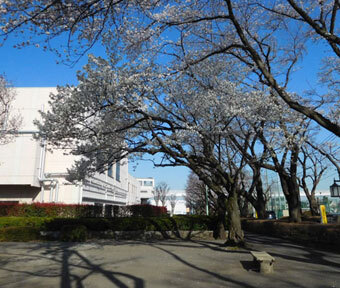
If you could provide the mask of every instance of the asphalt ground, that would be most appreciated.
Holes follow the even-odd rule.
[[[223,247],[223,241],[185,241],[167,240],[151,242],[98,240],[84,243],[62,243],[58,242],[0,243],[0,288],[21,287],[60,287],[64,288],[75,287],[134,287],[138,288],[151,287],[280,287],[340,287],[340,254],[323,251],[294,244],[281,239],[251,234],[247,234],[247,249],[235,249]],[[266,251],[276,258],[274,273],[265,275],[261,274],[255,270],[249,250]]]

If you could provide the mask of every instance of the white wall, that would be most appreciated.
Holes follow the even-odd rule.
[[[125,205],[128,200],[129,177],[128,170],[128,161],[123,159],[120,166],[120,180],[116,180],[116,165],[113,165],[113,177],[109,177],[106,172],[101,174],[97,173],[91,178],[85,179],[84,183],[78,183],[78,185],[74,185],[65,180],[67,169],[71,167],[77,157],[74,156],[64,155],[64,150],[54,149],[52,153],[43,149],[40,142],[33,139],[33,132],[38,129],[32,124],[35,119],[40,119],[39,110],[48,111],[48,102],[50,93],[56,93],[56,88],[46,87],[44,88],[16,88],[16,98],[13,104],[14,112],[21,114],[23,121],[19,134],[12,143],[0,146],[0,201],[14,201],[15,198],[21,202],[51,202],[74,203],[93,203],[97,202],[102,203],[120,204]],[[54,179],[51,181],[39,182],[40,169],[44,171],[45,178]],[[138,191],[139,187],[135,186]]]
[[[140,190],[140,198],[143,199],[150,199],[154,197],[153,193],[151,192],[154,190],[155,186],[155,180],[151,177],[147,178],[137,178],[138,182],[139,180]],[[146,185],[150,182],[151,185]]]

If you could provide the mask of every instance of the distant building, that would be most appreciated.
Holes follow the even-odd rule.
[[[150,177],[148,178],[137,178],[138,183],[139,181],[140,191],[140,203],[143,204],[151,204],[151,202],[154,196],[152,192],[155,188],[155,183],[154,178]]]
[[[64,150],[54,149],[52,154],[43,142],[33,139],[33,134],[37,132],[32,120],[40,118],[39,110],[48,110],[49,93],[57,93],[56,88],[36,88],[16,88],[16,97],[13,107],[22,115],[23,123],[18,136],[11,143],[0,146],[0,202],[18,202],[22,203],[43,202],[68,203],[83,203],[100,205],[107,204],[123,205],[140,203],[139,182],[128,173],[128,160],[124,159],[103,173],[96,173],[93,177],[89,177],[75,185],[66,180],[67,169],[71,167],[77,157],[64,155]]]
[[[170,214],[171,209],[170,196],[171,195],[175,195],[176,197],[175,204],[174,215],[183,215],[187,214],[187,209],[186,202],[185,198],[186,194],[185,190],[170,190],[168,194],[167,193],[166,206],[167,210]],[[155,205],[155,202],[153,196],[149,201],[150,204]]]

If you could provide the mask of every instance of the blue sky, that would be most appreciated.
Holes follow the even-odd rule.
[[[76,71],[80,70],[82,66],[87,63],[87,57],[83,57],[74,67],[70,67],[63,64],[57,64],[58,57],[51,52],[44,52],[42,49],[34,47],[28,47],[21,49],[16,49],[12,47],[18,40],[9,39],[0,49],[0,73],[5,73],[8,80],[12,82],[13,86],[20,87],[53,87],[58,85],[73,84],[77,84]],[[169,168],[154,168],[150,161],[142,161],[137,164],[130,165],[130,173],[136,177],[154,177],[156,182],[165,181],[174,190],[185,189],[185,186],[189,170],[183,167]],[[315,72],[320,64],[320,58],[318,57],[320,50],[325,53],[325,47],[313,47],[311,53],[307,55],[304,59],[302,68],[294,74],[289,87],[297,92],[301,92],[317,82],[317,78]],[[319,190],[328,190],[333,181],[333,177],[335,170],[331,167],[319,186]],[[95,47],[91,52],[96,55],[104,53],[100,47]],[[329,133],[322,133],[320,136],[322,140],[328,137]],[[277,177],[273,174],[269,173],[269,179]]]

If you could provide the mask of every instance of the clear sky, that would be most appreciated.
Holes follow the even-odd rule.
[[[73,84],[77,84],[76,71],[80,70],[83,65],[87,63],[87,57],[83,57],[74,67],[70,67],[63,64],[57,64],[58,58],[56,55],[50,52],[44,52],[42,49],[34,47],[28,47],[21,49],[17,49],[13,48],[14,43],[13,39],[9,39],[4,46],[0,47],[0,73],[4,73],[7,79],[16,87],[53,87],[58,85]],[[154,177],[157,183],[164,180],[174,190],[185,189],[185,185],[189,171],[188,169],[182,167],[170,168],[154,168],[150,161],[143,161],[130,164],[130,173],[136,177]],[[300,92],[314,86],[317,80],[315,74],[309,72],[314,71],[320,64],[320,58],[315,55],[318,55],[317,50],[324,49],[323,47],[315,47],[310,54],[305,57],[303,64],[303,68],[295,73],[290,86],[296,91]],[[328,190],[333,181],[333,177],[336,176],[335,170],[332,166],[319,186],[319,190]],[[100,55],[104,53],[99,46],[91,50],[91,54]],[[322,141],[330,135],[323,132],[320,136]],[[269,179],[276,179],[275,174],[269,173]]]

